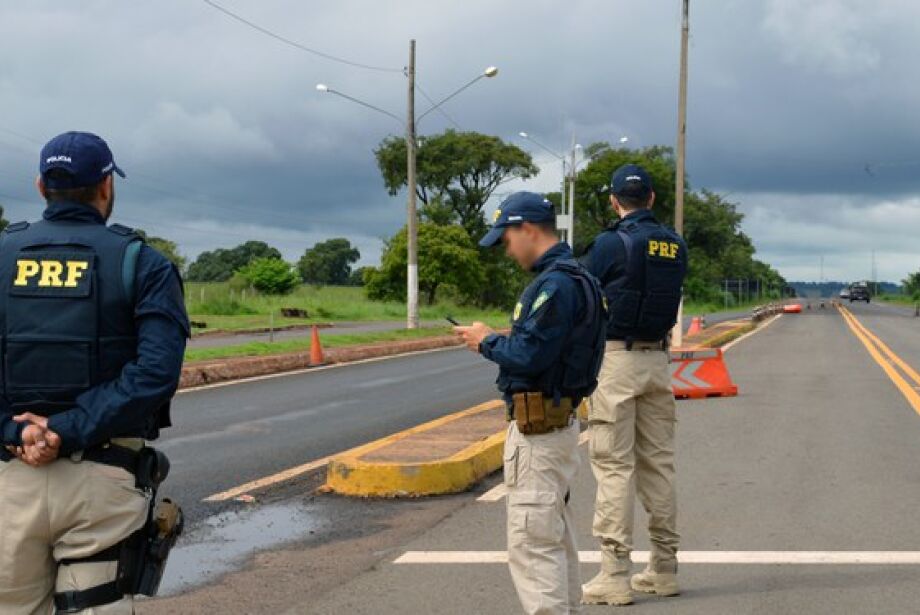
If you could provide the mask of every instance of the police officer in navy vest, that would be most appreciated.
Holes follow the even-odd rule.
[[[650,211],[656,199],[651,179],[642,166],[624,165],[612,175],[610,203],[620,219],[596,238],[582,261],[601,282],[609,307],[606,349],[598,387],[589,404],[590,461],[598,484],[592,533],[600,539],[602,556],[601,572],[583,587],[585,604],[631,604],[632,590],[663,595],[677,595],[677,547],[674,448],[675,404],[670,382],[668,336],[676,321],[687,264],[687,244],[675,232],[659,223]],[[648,514],[651,549],[650,561],[645,571],[630,577],[634,506],[637,494]]]
[[[605,311],[603,297],[597,282],[573,257],[568,245],[557,240],[554,207],[539,194],[518,191],[501,204],[493,227],[479,244],[487,248],[503,242],[506,251],[523,268],[536,274],[514,309],[510,335],[500,335],[481,323],[455,328],[470,348],[499,365],[498,388],[503,393],[511,419],[504,450],[504,468],[507,490],[507,528],[509,568],[525,613],[566,614],[579,611],[581,594],[573,519],[567,503],[569,487],[579,467],[578,440],[579,429],[573,413],[583,398],[594,392],[604,348]]]
[[[179,272],[129,228],[107,224],[115,201],[114,174],[124,177],[105,141],[91,133],[69,132],[55,137],[42,150],[37,188],[48,204],[40,222],[11,224],[0,237],[0,329],[3,372],[0,387],[0,429],[4,445],[0,470],[0,497],[4,501],[0,532],[0,612],[5,614],[60,613],[133,613],[133,593],[155,593],[168,551],[181,529],[181,511],[166,499],[153,508],[156,489],[168,471],[168,459],[145,444],[170,425],[169,403],[177,388],[189,329]]]

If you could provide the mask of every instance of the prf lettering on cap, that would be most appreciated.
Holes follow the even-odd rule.
[[[650,256],[672,260],[677,258],[679,249],[679,245],[677,242],[654,240],[649,240],[648,247],[648,255]]]
[[[91,288],[91,277],[93,260],[91,255],[54,252],[32,253],[25,252],[19,255],[16,260],[12,284],[12,294],[17,295],[58,296],[87,296]]]

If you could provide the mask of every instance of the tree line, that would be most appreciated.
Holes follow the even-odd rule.
[[[424,300],[432,304],[445,293],[458,301],[485,306],[511,306],[529,278],[498,250],[481,250],[477,244],[488,228],[484,208],[509,180],[533,178],[540,171],[528,152],[497,137],[474,132],[448,131],[420,139],[417,155],[419,286]],[[261,241],[248,241],[232,248],[220,248],[201,253],[190,264],[179,252],[176,242],[139,231],[151,245],[175,264],[190,282],[226,282],[238,277],[262,291],[285,293],[302,283],[321,285],[364,285],[369,299],[406,300],[406,231],[404,227],[385,241],[379,267],[352,268],[362,255],[346,238],[333,238],[308,247],[296,264],[285,263],[279,250]],[[684,235],[690,251],[690,266],[684,292],[690,301],[721,302],[723,278],[752,280],[779,295],[787,283],[774,268],[756,258],[752,240],[741,230],[743,215],[727,197],[706,189],[692,189],[688,181],[684,198]],[[632,149],[598,141],[584,149],[588,164],[575,177],[575,255],[582,253],[595,235],[615,220],[606,186],[613,171],[625,163],[637,163],[648,169],[656,189],[655,215],[665,224],[674,225],[675,161],[672,148],[660,146]],[[402,137],[392,136],[381,141],[374,154],[386,190],[394,196],[406,188],[406,144]],[[920,272],[904,281],[912,293],[920,289]],[[559,207],[560,193],[548,193],[547,198]],[[0,208],[0,228],[5,225]]]

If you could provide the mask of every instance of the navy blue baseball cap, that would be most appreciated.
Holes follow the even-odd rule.
[[[124,178],[126,174],[117,166],[110,148],[102,138],[92,133],[71,131],[61,134],[53,138],[42,148],[40,158],[40,174],[46,187],[52,189],[69,189],[93,186],[97,184],[113,172]],[[60,169],[67,172],[47,174],[54,169]]]
[[[482,247],[493,247],[500,242],[506,228],[527,222],[536,223],[549,222],[555,220],[556,215],[553,204],[539,194],[525,191],[520,191],[512,194],[500,204],[494,215],[494,225],[478,244]]]
[[[624,196],[634,198],[646,198],[653,190],[653,186],[651,178],[644,168],[638,165],[632,164],[627,164],[620,167],[613,173],[610,188],[610,192],[616,196]]]

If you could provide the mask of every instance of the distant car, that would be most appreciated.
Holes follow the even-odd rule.
[[[864,286],[852,286],[849,291],[849,299],[850,303],[857,301],[864,301],[870,304],[870,295],[868,287]]]
[[[842,289],[839,294],[840,299],[849,299],[850,297],[850,293],[849,289]]]

